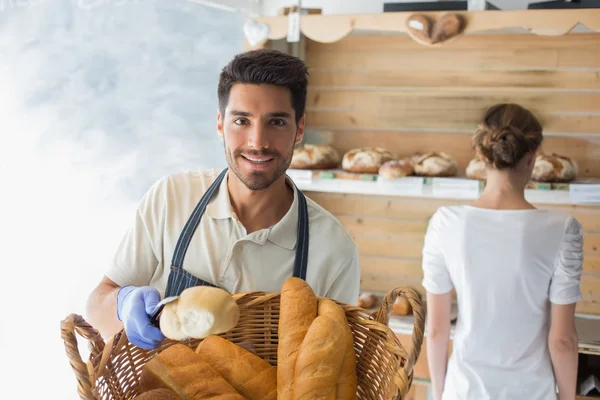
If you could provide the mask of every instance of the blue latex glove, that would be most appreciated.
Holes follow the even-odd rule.
[[[150,315],[156,306],[161,300],[159,292],[155,288],[148,286],[138,287],[130,286],[126,286],[119,289],[117,297],[117,315],[119,320],[123,322],[124,327],[127,337],[131,343],[141,348],[148,350],[154,350],[165,338],[161,331],[150,323]]]

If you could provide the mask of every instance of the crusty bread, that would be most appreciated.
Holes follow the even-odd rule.
[[[392,311],[392,315],[402,316],[406,316],[412,314],[412,307],[407,299],[403,297],[397,297],[396,301],[394,302]]]
[[[201,339],[213,334],[220,334],[228,331],[237,325],[239,318],[239,307],[231,295],[222,289],[205,286],[196,286],[184,290],[178,299],[165,305],[160,317],[160,329],[165,336],[173,340],[182,341],[191,338]]]
[[[135,397],[134,400],[182,400],[173,390],[167,389],[162,388],[160,389],[156,389],[145,392]]]
[[[178,396],[185,400],[245,400],[242,396],[212,367],[189,347],[183,344],[175,344],[162,351],[142,367],[139,386],[142,392],[162,388],[170,389],[176,392]]]
[[[319,300],[318,313],[319,316],[326,316],[332,318],[342,329],[344,333],[343,342],[336,345],[346,349],[344,355],[336,386],[336,400],[355,400],[357,393],[356,355],[354,348],[354,338],[349,324],[344,311],[341,307],[332,300],[324,298]]]
[[[479,159],[475,158],[470,161],[466,168],[465,173],[469,179],[484,180],[486,179],[486,167],[485,162]]]
[[[312,323],[299,349],[294,373],[293,390],[293,400],[311,400],[315,399],[330,400],[336,400],[336,392],[344,357],[347,352],[345,331],[340,324],[328,315],[319,315]]]
[[[416,160],[414,166],[415,174],[421,176],[444,177],[455,176],[457,172],[457,163],[449,154],[442,152],[432,152],[423,155]]]
[[[374,307],[377,306],[378,302],[378,298],[376,295],[368,293],[362,293],[359,297],[357,305],[362,308],[369,309]]]
[[[386,179],[396,179],[408,176],[413,174],[414,170],[411,161],[408,159],[404,159],[400,160],[391,160],[386,162],[379,168],[378,175]]]
[[[345,153],[342,160],[342,168],[347,171],[361,173],[371,173],[375,174],[378,173],[379,169],[385,162],[396,159],[398,158],[394,153],[385,149],[377,147],[364,147],[351,150]]]
[[[431,18],[424,14],[415,14],[409,16],[406,20],[405,24],[407,29],[407,32],[414,40],[423,45],[432,45],[432,32],[434,23]]]
[[[289,400],[294,399],[294,381],[295,371],[299,349],[309,329],[317,316],[317,299],[311,287],[303,279],[293,277],[287,279],[283,285],[280,297],[280,312],[278,328],[278,351],[277,386],[278,400]]]
[[[249,400],[277,400],[277,368],[266,361],[230,341],[219,336],[211,335],[203,340],[196,348],[196,353],[209,363],[226,381],[242,395]]]
[[[540,182],[568,182],[576,179],[578,172],[578,165],[570,158],[553,153],[550,155],[546,155],[542,154],[537,156],[535,162],[532,174],[532,180]]]
[[[338,151],[332,146],[328,144],[303,144],[303,145],[295,149],[293,155],[290,168],[295,169],[330,169],[337,168],[341,161],[341,157]]]
[[[445,14],[437,21],[433,27],[431,34],[431,44],[438,44],[446,41],[459,35],[463,30],[464,24],[462,16],[460,14],[451,13]]]

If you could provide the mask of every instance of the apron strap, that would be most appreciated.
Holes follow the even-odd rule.
[[[308,260],[309,234],[309,224],[307,202],[303,193],[296,187],[295,188],[298,200],[298,221],[297,238],[295,260],[293,276],[301,279],[306,280],[306,276]]]
[[[175,248],[171,265],[173,267],[182,268],[184,258],[194,233],[198,226],[207,206],[214,194],[218,189],[228,170],[226,167],[219,175],[211,185],[196,206],[192,214],[186,223],[182,232],[179,237]]]

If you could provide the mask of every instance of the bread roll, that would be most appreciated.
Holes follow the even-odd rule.
[[[469,179],[484,180],[486,179],[486,166],[484,161],[477,159],[472,159],[469,163],[465,171],[466,175]]]
[[[294,373],[293,390],[293,400],[311,400],[315,399],[330,400],[336,400],[337,385],[345,355],[347,352],[345,331],[339,323],[329,316],[320,314],[311,325],[299,349]]]
[[[365,293],[364,293],[359,296],[358,302],[357,306],[362,308],[369,309],[374,307],[377,306],[378,302],[378,297],[373,294]]]
[[[266,361],[235,344],[219,336],[211,335],[203,340],[196,349],[196,353],[209,363],[228,383],[242,395],[249,400],[277,400],[277,369]]]
[[[205,286],[199,286],[186,289],[182,292],[178,299],[165,305],[160,318],[160,329],[165,336],[173,340],[182,341],[192,338],[201,339],[213,334],[219,334],[229,331],[237,325],[239,318],[239,307],[231,295],[222,289]]]
[[[418,158],[414,165],[415,173],[420,176],[447,177],[456,175],[457,171],[457,163],[451,156],[443,152],[431,152],[433,153],[428,153]]]
[[[328,144],[304,144],[294,150],[290,168],[295,169],[332,169],[338,167],[341,161],[341,157],[337,150],[332,146]]]
[[[378,173],[379,169],[385,162],[396,159],[398,158],[393,152],[377,147],[364,147],[351,150],[344,154],[342,161],[342,168],[347,171],[361,173],[371,173],[375,174]]]
[[[162,388],[172,389],[180,397],[185,400],[245,400],[242,396],[212,367],[190,348],[182,344],[175,344],[162,351],[148,362],[142,369],[139,386],[142,392]]]
[[[434,24],[432,20],[427,15],[423,14],[415,14],[417,15],[412,15],[407,18],[405,24],[407,29],[407,33],[416,41],[421,44],[426,45],[432,45],[432,29]]]
[[[578,171],[578,166],[574,161],[567,157],[556,154],[552,154],[550,155],[538,155],[536,158],[532,175],[532,180],[540,182],[568,182],[576,179]]]
[[[396,179],[412,175],[415,172],[410,161],[405,159],[406,160],[391,160],[386,162],[379,168],[378,175],[384,178],[389,179]]]
[[[295,398],[293,395],[295,370],[299,349],[309,329],[317,316],[317,299],[311,287],[303,279],[293,277],[287,279],[282,288],[280,299],[280,313],[278,329],[278,353],[277,384],[278,400],[290,400]]]
[[[403,297],[397,297],[397,298],[394,304],[393,303],[392,315],[400,316],[404,316],[411,315],[412,313],[412,307],[407,299]]]
[[[155,389],[143,393],[139,395],[134,398],[136,400],[181,400],[181,398],[173,391],[169,389]]]
[[[357,396],[356,354],[354,348],[354,338],[349,324],[344,311],[340,306],[330,299],[320,299],[318,309],[318,315],[331,317],[344,331],[344,338],[345,344],[340,343],[338,346],[345,346],[346,350],[344,356],[336,387],[336,400],[355,400]]]
[[[445,14],[439,19],[433,27],[431,35],[431,43],[436,44],[444,42],[450,39],[459,35],[462,31],[464,26],[462,16],[459,14]]]

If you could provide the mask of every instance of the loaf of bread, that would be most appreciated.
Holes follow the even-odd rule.
[[[348,351],[346,344],[346,332],[338,322],[328,315],[319,315],[310,326],[299,349],[294,373],[293,390],[293,399],[298,400],[310,400],[314,399],[331,400],[336,400],[337,387],[345,355]]]
[[[535,162],[532,174],[532,180],[539,182],[568,182],[576,179],[578,172],[578,165],[570,158],[553,153],[550,155],[546,155],[542,154],[537,156]]]
[[[333,301],[327,298],[319,300],[318,313],[319,316],[326,316],[332,318],[342,329],[344,333],[343,337],[344,343],[337,344],[336,346],[345,347],[345,352],[336,387],[336,400],[355,400],[357,395],[356,354],[354,348],[354,338],[349,324],[343,309]]]
[[[431,152],[423,155],[417,159],[414,166],[415,174],[420,176],[443,177],[455,176],[457,172],[457,163],[449,154],[442,152]]]
[[[434,23],[427,15],[423,14],[416,14],[408,17],[405,22],[408,34],[416,41],[421,44],[426,45],[432,45],[432,32]]]
[[[394,153],[385,149],[377,147],[364,147],[351,150],[344,154],[342,161],[342,168],[347,171],[361,173],[370,173],[377,174],[380,168],[385,162],[396,159],[398,158]]]
[[[466,176],[470,179],[481,180],[486,180],[486,167],[485,162],[479,159],[472,159],[467,166],[465,172]]]
[[[173,391],[169,389],[155,389],[143,393],[139,395],[134,398],[136,400],[181,400],[181,398]]]
[[[396,179],[412,175],[414,171],[411,161],[408,159],[404,159],[402,160],[391,160],[386,162],[379,168],[378,175],[386,179]]]
[[[412,313],[412,307],[407,299],[403,297],[397,297],[396,301],[394,302],[392,311],[392,315],[400,316],[404,316],[411,315]]]
[[[330,169],[337,168],[341,161],[341,157],[338,151],[332,146],[328,144],[303,144],[303,145],[295,149],[293,155],[290,168],[295,169]]]
[[[277,384],[278,400],[287,400],[298,399],[294,395],[294,380],[298,354],[300,348],[310,327],[317,317],[318,305],[317,299],[311,287],[303,279],[293,277],[287,279],[282,287],[280,298],[280,313],[278,327],[278,351]]]
[[[357,306],[362,308],[369,309],[377,306],[378,302],[378,298],[376,295],[368,293],[362,293],[359,297]]]
[[[142,368],[139,386],[142,392],[163,388],[170,389],[176,392],[178,396],[185,400],[245,400],[242,396],[211,366],[190,348],[183,344],[174,344],[156,355]]]
[[[462,16],[459,14],[452,13],[450,14],[444,14],[435,24],[432,29],[431,38],[431,43],[436,44],[444,42],[459,35],[463,31],[464,23]]]
[[[266,361],[224,338],[212,335],[203,340],[196,349],[196,353],[206,361],[235,389],[248,400],[277,400],[277,368]]]
[[[192,338],[201,339],[213,334],[219,334],[229,331],[237,325],[240,313],[238,305],[229,293],[221,289],[207,286],[196,286],[184,290],[178,299],[165,305],[159,321],[161,331],[168,338],[173,340],[182,341]]]

